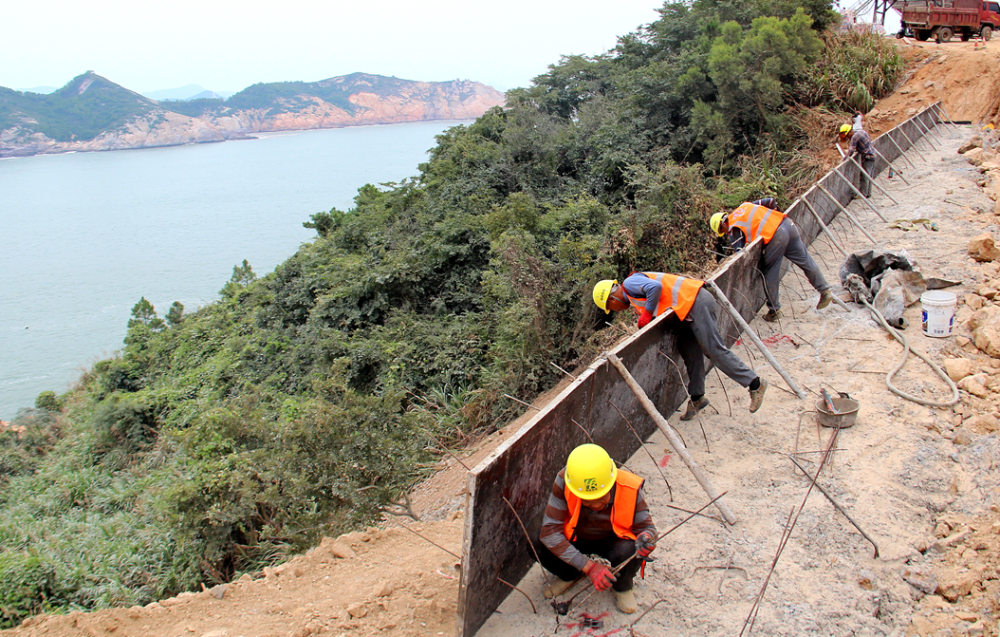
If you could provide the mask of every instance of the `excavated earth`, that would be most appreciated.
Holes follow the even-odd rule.
[[[900,398],[886,389],[885,376],[903,350],[861,307],[814,309],[817,296],[793,267],[782,284],[784,318],[778,324],[751,323],[792,378],[811,395],[798,401],[758,352],[742,342],[734,350],[772,382],[763,408],[749,415],[745,390],[711,373],[708,396],[713,405],[687,424],[669,418],[740,520],[730,528],[708,518],[694,518],[663,539],[636,590],[640,612],[627,616],[616,611],[609,593],[579,595],[565,618],[556,616],[541,595],[544,574],[535,566],[518,585],[531,599],[514,592],[480,631],[480,637],[540,637],[544,635],[738,635],[756,606],[752,632],[759,635],[997,636],[1000,590],[1000,317],[1000,261],[979,262],[968,255],[969,242],[985,233],[1000,237],[996,209],[1000,164],[990,151],[955,152],[996,116],[1000,91],[1000,42],[935,44],[899,43],[916,65],[903,86],[869,113],[865,123],[875,135],[940,98],[953,119],[974,124],[942,127],[896,166],[903,176],[877,180],[898,203],[879,193],[872,200],[889,224],[857,200],[849,207],[884,249],[907,251],[924,275],[960,281],[954,336],[934,339],[921,334],[920,302],[906,309],[908,340],[958,380],[962,400],[952,408],[932,408]],[[33,617],[2,636],[296,637],[300,636],[455,635],[466,472],[523,423],[524,417],[483,440],[457,458],[445,457],[437,474],[413,492],[412,510],[419,518],[387,516],[381,528],[325,539],[321,545],[275,568],[227,584],[140,607]],[[659,432],[625,465],[645,478],[650,508],[662,532],[685,518],[667,505],[699,508],[707,499]],[[855,426],[841,430],[818,482],[868,535],[869,541],[815,489],[804,501],[809,481],[793,467],[788,453],[823,449],[834,430],[816,425],[813,400],[821,389],[848,393],[862,404]],[[947,400],[951,389],[925,364],[912,356],[894,382],[904,391],[932,400]],[[837,292],[840,254],[822,237],[810,249]],[[873,245],[840,214],[831,229],[850,251]],[[773,570],[783,529],[805,501]],[[807,469],[815,470],[819,454],[798,455]],[[982,258],[1000,255],[980,243]],[[600,627],[583,626],[586,617],[599,620]],[[560,389],[538,398],[541,405]]]

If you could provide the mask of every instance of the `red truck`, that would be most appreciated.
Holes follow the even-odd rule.
[[[925,41],[933,37],[939,42],[946,42],[956,35],[960,36],[963,42],[979,34],[985,40],[991,40],[993,30],[1000,28],[1000,2],[992,0],[908,0],[901,3],[897,1],[893,7],[902,13],[901,21],[902,27],[899,38],[909,32],[919,41]]]

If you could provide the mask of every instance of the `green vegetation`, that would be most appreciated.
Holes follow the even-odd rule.
[[[156,103],[121,87],[89,71],[75,78],[65,86],[50,94],[24,93],[0,88],[0,131],[19,125],[29,130],[39,132],[56,141],[91,140],[106,131],[118,128],[134,118],[144,116],[157,108]]]
[[[708,214],[760,194],[788,199],[804,174],[788,169],[798,158],[798,109],[852,105],[849,83],[826,81],[816,72],[834,45],[857,68],[877,65],[887,80],[870,92],[889,90],[900,65],[873,45],[847,46],[815,29],[831,19],[827,4],[780,3],[702,1],[664,5],[660,21],[620,39],[618,48],[601,57],[565,57],[531,85],[510,93],[508,106],[442,134],[418,176],[403,183],[360,187],[352,210],[317,212],[306,224],[318,237],[273,271],[259,278],[247,262],[235,267],[217,302],[190,313],[176,303],[162,320],[145,298],[136,303],[121,356],[97,363],[71,393],[44,397],[14,420],[25,432],[0,434],[0,581],[18,583],[0,596],[0,622],[7,626],[37,610],[134,604],[256,570],[316,542],[317,538],[373,522],[427,472],[440,452],[433,438],[455,447],[504,424],[521,411],[504,393],[528,399],[560,380],[551,361],[567,369],[588,362],[603,342],[595,327],[608,319],[590,302],[593,281],[641,269],[694,272],[709,265]]]

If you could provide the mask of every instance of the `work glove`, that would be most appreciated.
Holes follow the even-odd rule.
[[[652,532],[648,531],[644,531],[638,535],[635,541],[635,546],[638,556],[644,558],[648,557],[651,552],[656,549],[655,538]]]
[[[641,313],[638,320],[638,328],[642,328],[646,326],[653,318],[653,316],[648,310],[644,308]]]
[[[590,569],[585,571],[597,591],[602,591],[607,590],[616,579],[608,566],[595,562],[590,562]]]

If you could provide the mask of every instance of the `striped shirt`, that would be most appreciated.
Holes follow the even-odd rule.
[[[556,478],[545,509],[540,535],[541,541],[556,557],[581,571],[589,559],[573,546],[565,536],[564,526],[569,517],[568,505],[565,498],[564,468]],[[611,489],[611,499],[602,511],[594,511],[582,505],[576,529],[576,538],[584,540],[599,540],[614,535],[611,520],[611,514],[617,487]],[[639,488],[637,496],[632,532],[638,536],[642,531],[651,530],[655,537],[656,529],[649,512],[642,488]]]
[[[858,130],[853,133],[847,155],[850,156],[856,153],[860,153],[867,158],[874,158],[875,152],[869,134],[863,130]]]

